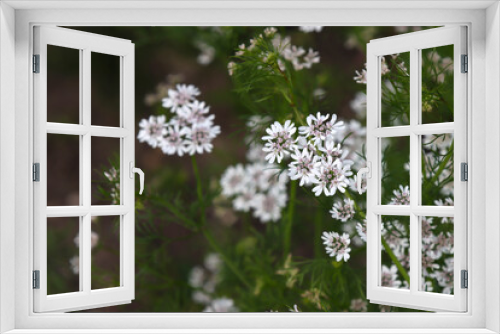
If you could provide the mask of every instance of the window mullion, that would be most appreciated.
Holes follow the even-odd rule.
[[[83,238],[80,251],[82,255],[80,264],[83,283],[83,291],[89,293],[91,289],[91,249],[90,245],[91,239],[91,219],[90,210],[82,217],[83,223],[82,230]],[[91,134],[88,132],[82,136],[82,145],[80,166],[82,171],[82,176],[81,180],[82,186],[82,202],[83,206],[90,209],[91,201]],[[91,124],[91,51],[87,48],[83,50],[82,79],[82,89],[81,93],[82,105],[82,125],[89,128]]]
[[[412,131],[410,134],[410,205],[411,209],[410,218],[410,290],[412,294],[418,291],[419,278],[419,261],[420,257],[419,237],[419,219],[414,210],[420,203],[420,188],[419,184],[420,164],[418,143],[420,137]],[[419,52],[418,48],[410,50],[410,126],[413,128],[418,125],[419,119],[420,81],[420,75]]]

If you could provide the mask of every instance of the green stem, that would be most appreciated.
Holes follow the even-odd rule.
[[[409,276],[407,272],[395,255],[394,253],[387,243],[383,237],[381,239],[383,247],[391,259],[398,269],[403,278],[410,284],[410,280]],[[356,211],[361,217],[365,218],[366,216],[359,208],[355,201],[353,199],[354,206]],[[346,190],[345,194],[348,198],[352,200],[350,193]]]
[[[439,167],[439,168],[430,181],[428,185],[428,187],[433,185],[434,183],[439,177],[442,173],[449,161],[452,157],[453,155],[454,145],[454,141],[452,141],[452,142],[449,149],[448,155],[444,158]]]
[[[383,237],[380,239],[385,250],[398,269],[403,278],[410,284],[410,278],[407,272],[395,255],[394,253],[387,243]]]
[[[284,234],[284,257],[286,258],[290,252],[291,242],[292,228],[295,208],[296,200],[297,182],[291,182],[289,204]]]
[[[227,266],[242,282],[248,288],[252,288],[252,287],[241,272],[239,271],[237,267],[227,256],[222,250],[212,235],[205,227],[206,217],[205,206],[202,187],[201,180],[196,159],[196,158],[193,154],[192,159],[192,164],[197,183],[197,193],[198,199],[201,205],[200,216],[201,224],[202,228],[201,229],[203,234],[205,238],[213,249],[220,255],[224,262]]]
[[[252,289],[252,287],[250,283],[246,280],[245,276],[241,273],[237,267],[227,256],[222,250],[212,235],[207,229],[203,228],[202,230],[204,236],[214,250],[216,252],[220,255],[224,262],[227,266],[240,280],[247,288]]]

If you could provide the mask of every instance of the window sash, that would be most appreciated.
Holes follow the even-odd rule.
[[[460,287],[460,271],[467,268],[467,238],[466,234],[467,206],[467,184],[460,181],[460,164],[467,161],[466,130],[467,76],[461,73],[460,66],[461,54],[467,54],[465,39],[466,27],[452,26],[453,27],[438,28],[370,41],[367,47],[367,161],[372,163],[372,176],[367,183],[367,297],[371,302],[403,307],[430,310],[467,312],[467,290]],[[454,217],[454,296],[419,291],[421,284],[421,249],[419,217],[424,215],[444,217]],[[421,104],[421,90],[420,83],[421,77],[420,50],[454,44],[454,123],[419,124],[419,119]],[[420,135],[441,133],[454,133],[454,207],[435,207],[418,205],[421,191],[421,150]],[[381,268],[381,238],[380,223],[381,215],[401,215],[410,217],[410,280],[411,284],[408,290],[384,287],[380,286]],[[381,80],[380,57],[403,52],[410,52],[410,122],[409,126],[381,127]],[[380,205],[381,181],[381,138],[404,136],[410,137],[410,205],[406,206]]]
[[[134,297],[134,183],[129,173],[130,163],[134,163],[134,146],[135,142],[134,125],[134,46],[130,41],[56,27],[35,26],[34,43],[34,53],[40,55],[40,73],[34,74],[34,161],[40,163],[40,182],[34,183],[34,270],[40,270],[40,289],[34,289],[34,312],[60,311],[64,312],[125,303],[129,303]],[[67,124],[47,122],[47,45],[52,45],[80,50],[80,124]],[[47,217],[80,217],[79,229],[80,241],[80,292],[47,295]],[[47,206],[47,136],[49,134],[79,135],[80,141],[80,178],[80,206]],[[120,215],[120,287],[95,290],[91,289],[91,217],[108,215]],[[91,52],[104,53],[120,57],[120,127],[91,126],[91,77]],[[120,205],[91,205],[91,137],[111,137],[120,139]]]

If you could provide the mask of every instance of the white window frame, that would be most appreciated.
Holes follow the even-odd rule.
[[[417,309],[465,312],[467,308],[467,290],[461,287],[461,270],[467,270],[467,182],[461,180],[461,163],[467,163],[467,129],[466,125],[467,105],[467,77],[469,73],[461,73],[461,55],[467,55],[466,27],[457,25],[432,29],[373,40],[367,46],[367,162],[371,169],[371,176],[367,182],[367,297],[371,302],[388,305],[412,307]],[[420,220],[422,216],[437,217],[454,217],[454,294],[450,295],[421,291],[422,284],[421,257],[421,227]],[[454,75],[454,122],[422,124],[421,102],[422,98],[422,61],[421,50],[433,48],[452,44],[454,59],[453,69]],[[422,152],[421,136],[450,133],[454,135],[454,206],[430,206],[421,204]],[[410,272],[410,289],[381,287],[381,216],[409,216]],[[382,90],[381,57],[409,52],[410,101],[409,99],[410,118],[408,125],[392,126],[385,126],[381,124],[383,110],[381,102]],[[403,137],[408,138],[410,143],[409,162],[410,169],[409,173],[410,205],[388,205],[381,203],[382,185],[382,148],[381,144],[382,138]]]
[[[135,232],[135,186],[131,169],[134,165],[135,149],[134,64],[134,44],[127,40],[94,34],[58,27],[34,26],[34,54],[39,55],[39,72],[33,75],[34,93],[34,148],[34,162],[39,164],[39,180],[33,184],[34,220],[34,246],[33,269],[39,271],[38,289],[34,289],[34,312],[72,311],[128,303],[134,298],[135,272],[134,236]],[[79,51],[80,76],[79,124],[56,123],[47,121],[47,54],[48,45],[74,49]],[[77,217],[79,222],[79,291],[47,295],[47,239],[48,219],[53,217]],[[47,206],[47,134],[71,135],[78,136],[80,156],[79,163],[79,206]],[[91,218],[99,216],[119,216],[120,222],[119,235],[120,241],[119,286],[105,289],[92,289],[91,284]],[[119,126],[114,127],[94,125],[91,119],[91,65],[92,52],[96,52],[119,57],[119,69],[120,100],[116,115],[119,120]],[[92,205],[91,193],[92,165],[91,158],[92,138],[110,137],[119,140],[119,148],[120,201],[119,205]]]
[[[497,1],[424,2],[410,1],[401,2],[365,1],[275,1],[257,2],[243,1],[222,3],[215,1],[198,2],[100,1],[57,2],[49,1],[5,1],[0,4],[0,109],[0,295],[0,331],[16,330],[11,333],[35,333],[44,331],[71,333],[83,328],[89,333],[101,333],[127,328],[127,333],[145,333],[147,328],[167,333],[190,332],[180,328],[190,329],[194,332],[252,332],[381,333],[414,333],[417,327],[421,333],[500,333],[500,251],[500,213],[499,136],[500,82],[500,13]],[[276,25],[428,25],[461,24],[469,26],[470,55],[468,135],[470,159],[469,220],[468,235],[472,236],[468,249],[469,286],[468,293],[469,311],[465,313],[349,314],[340,313],[328,314],[315,313],[183,314],[34,314],[31,285],[32,253],[32,195],[31,169],[32,143],[31,63],[32,27],[38,24],[74,26],[95,25]]]

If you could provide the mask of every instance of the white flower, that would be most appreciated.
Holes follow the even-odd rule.
[[[323,26],[301,26],[300,25],[299,30],[305,33],[317,32],[321,32],[323,28]]]
[[[163,137],[166,133],[166,126],[165,121],[166,119],[164,115],[159,116],[150,116],[149,120],[145,119],[142,119],[139,124],[140,130],[137,137],[140,142],[146,142],[155,149],[163,141]]]
[[[228,167],[222,176],[220,181],[222,189],[222,195],[229,196],[241,193],[247,188],[248,177],[242,164],[237,165]]]
[[[199,89],[192,85],[178,84],[176,86],[176,90],[169,89],[168,93],[168,97],[163,99],[162,102],[163,107],[170,108],[174,113],[179,108],[193,101],[200,93]]]
[[[237,66],[237,64],[236,63],[231,61],[232,62],[229,62],[227,66],[228,70],[228,74],[231,76],[233,75],[235,70],[236,70]]]
[[[290,307],[289,312],[296,312],[296,313],[300,312],[298,308],[297,304],[294,304],[293,308],[291,308]]]
[[[442,267],[441,270],[435,270],[433,274],[430,275],[431,277],[436,279],[439,285],[444,288],[443,291],[444,294],[451,294],[452,289],[454,284],[454,258],[450,257],[445,260],[445,266]]]
[[[366,69],[362,69],[360,73],[358,70],[355,71],[356,75],[353,79],[354,79],[356,83],[362,84],[366,84],[367,82],[367,73]]]
[[[399,186],[400,190],[393,190],[394,196],[391,200],[390,205],[409,205],[410,203],[410,195],[409,186],[402,187],[404,186],[401,185]]]
[[[325,115],[321,115],[321,113],[317,112],[316,116],[311,114],[306,119],[308,125],[299,127],[299,133],[307,137],[313,136],[313,141],[316,146],[320,146],[321,141],[325,140],[328,136],[332,136],[335,132],[343,128],[344,126],[342,121],[336,122],[337,118],[336,114],[332,114],[330,121],[328,122],[329,114]]]
[[[71,258],[69,262],[70,263],[70,267],[72,271],[75,275],[79,274],[79,256],[77,255]]]
[[[209,305],[212,300],[211,297],[206,293],[202,291],[194,291],[192,295],[192,298],[195,303],[207,305],[208,303]]]
[[[323,232],[322,238],[324,242],[322,243],[327,247],[325,247],[327,254],[331,257],[335,257],[337,262],[343,261],[347,262],[350,258],[350,254],[351,249],[349,248],[350,242],[349,234],[345,233],[341,236],[335,232]]]
[[[320,61],[319,53],[310,48],[309,48],[308,52],[303,58],[304,61],[303,66],[308,69],[312,67],[312,64],[317,63],[321,62]]]
[[[401,285],[401,281],[398,280],[397,271],[398,271],[397,266],[393,265],[392,264],[390,268],[386,267],[388,266],[382,265],[381,276],[381,286],[386,287],[390,287],[399,288]]]
[[[197,62],[202,65],[206,65],[210,64],[213,60],[215,55],[215,51],[216,51],[214,47],[204,42],[200,41],[196,43],[196,47],[201,51],[197,58]]]
[[[241,192],[240,193],[233,201],[233,206],[235,210],[245,212],[249,212],[252,207],[253,207],[254,199],[256,192],[255,193],[255,188],[251,186],[249,186]]]
[[[319,168],[321,164],[319,161],[319,157],[312,152],[308,152],[306,147],[301,153],[297,148],[294,155],[293,153],[291,156],[293,160],[289,165],[289,172],[288,174],[292,180],[296,180],[300,179],[300,186],[311,183],[316,182],[316,178],[319,174]]]
[[[345,192],[345,189],[348,185],[348,181],[347,177],[352,175],[349,165],[343,166],[342,162],[338,159],[334,160],[331,156],[328,156],[326,160],[321,162],[320,170],[320,174],[315,182],[317,185],[312,189],[316,196],[320,196],[324,192],[326,196],[333,196],[336,192],[338,190],[343,193]]]
[[[367,236],[366,232],[367,232],[366,224],[366,220],[365,219],[363,223],[359,223],[359,221],[356,225],[356,230],[360,238],[365,242],[367,241]]]
[[[351,100],[350,105],[351,108],[355,113],[358,119],[362,119],[366,117],[367,99],[367,95],[363,92],[357,92],[355,95],[353,100]]]
[[[352,301],[351,299],[350,309],[351,311],[366,312],[367,310],[367,303],[365,300],[361,299],[353,299]]]
[[[265,28],[264,32],[265,36],[269,37],[274,35],[277,31],[278,30],[274,27],[268,27],[266,28]]]
[[[214,115],[206,116],[209,112],[210,107],[205,105],[205,102],[201,102],[196,100],[176,110],[179,116],[190,124],[204,123],[207,119],[212,121],[215,116]]]
[[[178,125],[167,126],[166,133],[164,140],[161,142],[160,147],[165,154],[172,155],[176,154],[179,156],[183,156],[185,152],[186,148],[186,142],[183,137],[185,130],[186,129],[180,130]]]
[[[289,155],[292,150],[296,147],[292,135],[296,132],[296,128],[294,124],[288,119],[283,125],[276,121],[270,127],[266,129],[268,135],[261,138],[266,141],[263,151],[268,153],[265,159],[270,163],[274,163],[275,159],[279,164],[285,155]]]
[[[247,152],[246,155],[247,160],[254,163],[260,163],[265,162],[266,153],[263,150],[263,146],[259,144],[253,143],[251,144],[250,144]]]
[[[255,195],[253,200],[254,214],[255,217],[260,219],[264,223],[271,221],[278,221],[281,217],[281,209],[286,205],[287,197],[286,193],[282,193],[273,189],[266,194],[259,193]]]
[[[195,266],[190,272],[188,281],[190,286],[194,288],[198,288],[202,287],[205,279],[205,273],[203,268],[199,266]]]
[[[345,198],[344,201],[344,205],[342,202],[338,202],[334,204],[332,209],[330,212],[332,216],[332,218],[341,220],[343,222],[347,222],[349,219],[354,217],[355,210],[354,209],[354,203],[351,199]]]
[[[232,299],[226,298],[217,298],[219,299],[215,299],[202,311],[205,312],[238,312],[238,308],[234,306],[234,302]]]
[[[201,154],[204,152],[211,152],[213,147],[212,143],[212,139],[216,137],[220,132],[220,127],[212,125],[211,121],[204,121],[206,122],[194,124],[191,128],[185,128],[185,134],[188,140],[186,142],[186,150],[190,155],[194,155],[196,153]]]
[[[204,262],[204,264],[207,269],[213,273],[218,273],[220,270],[222,266],[223,262],[219,254],[215,253],[210,253],[205,257]]]
[[[99,236],[96,232],[92,231],[91,232],[91,249],[92,249],[97,246],[97,245],[99,241]],[[74,242],[77,248],[80,246],[80,237],[79,232],[74,239]]]

